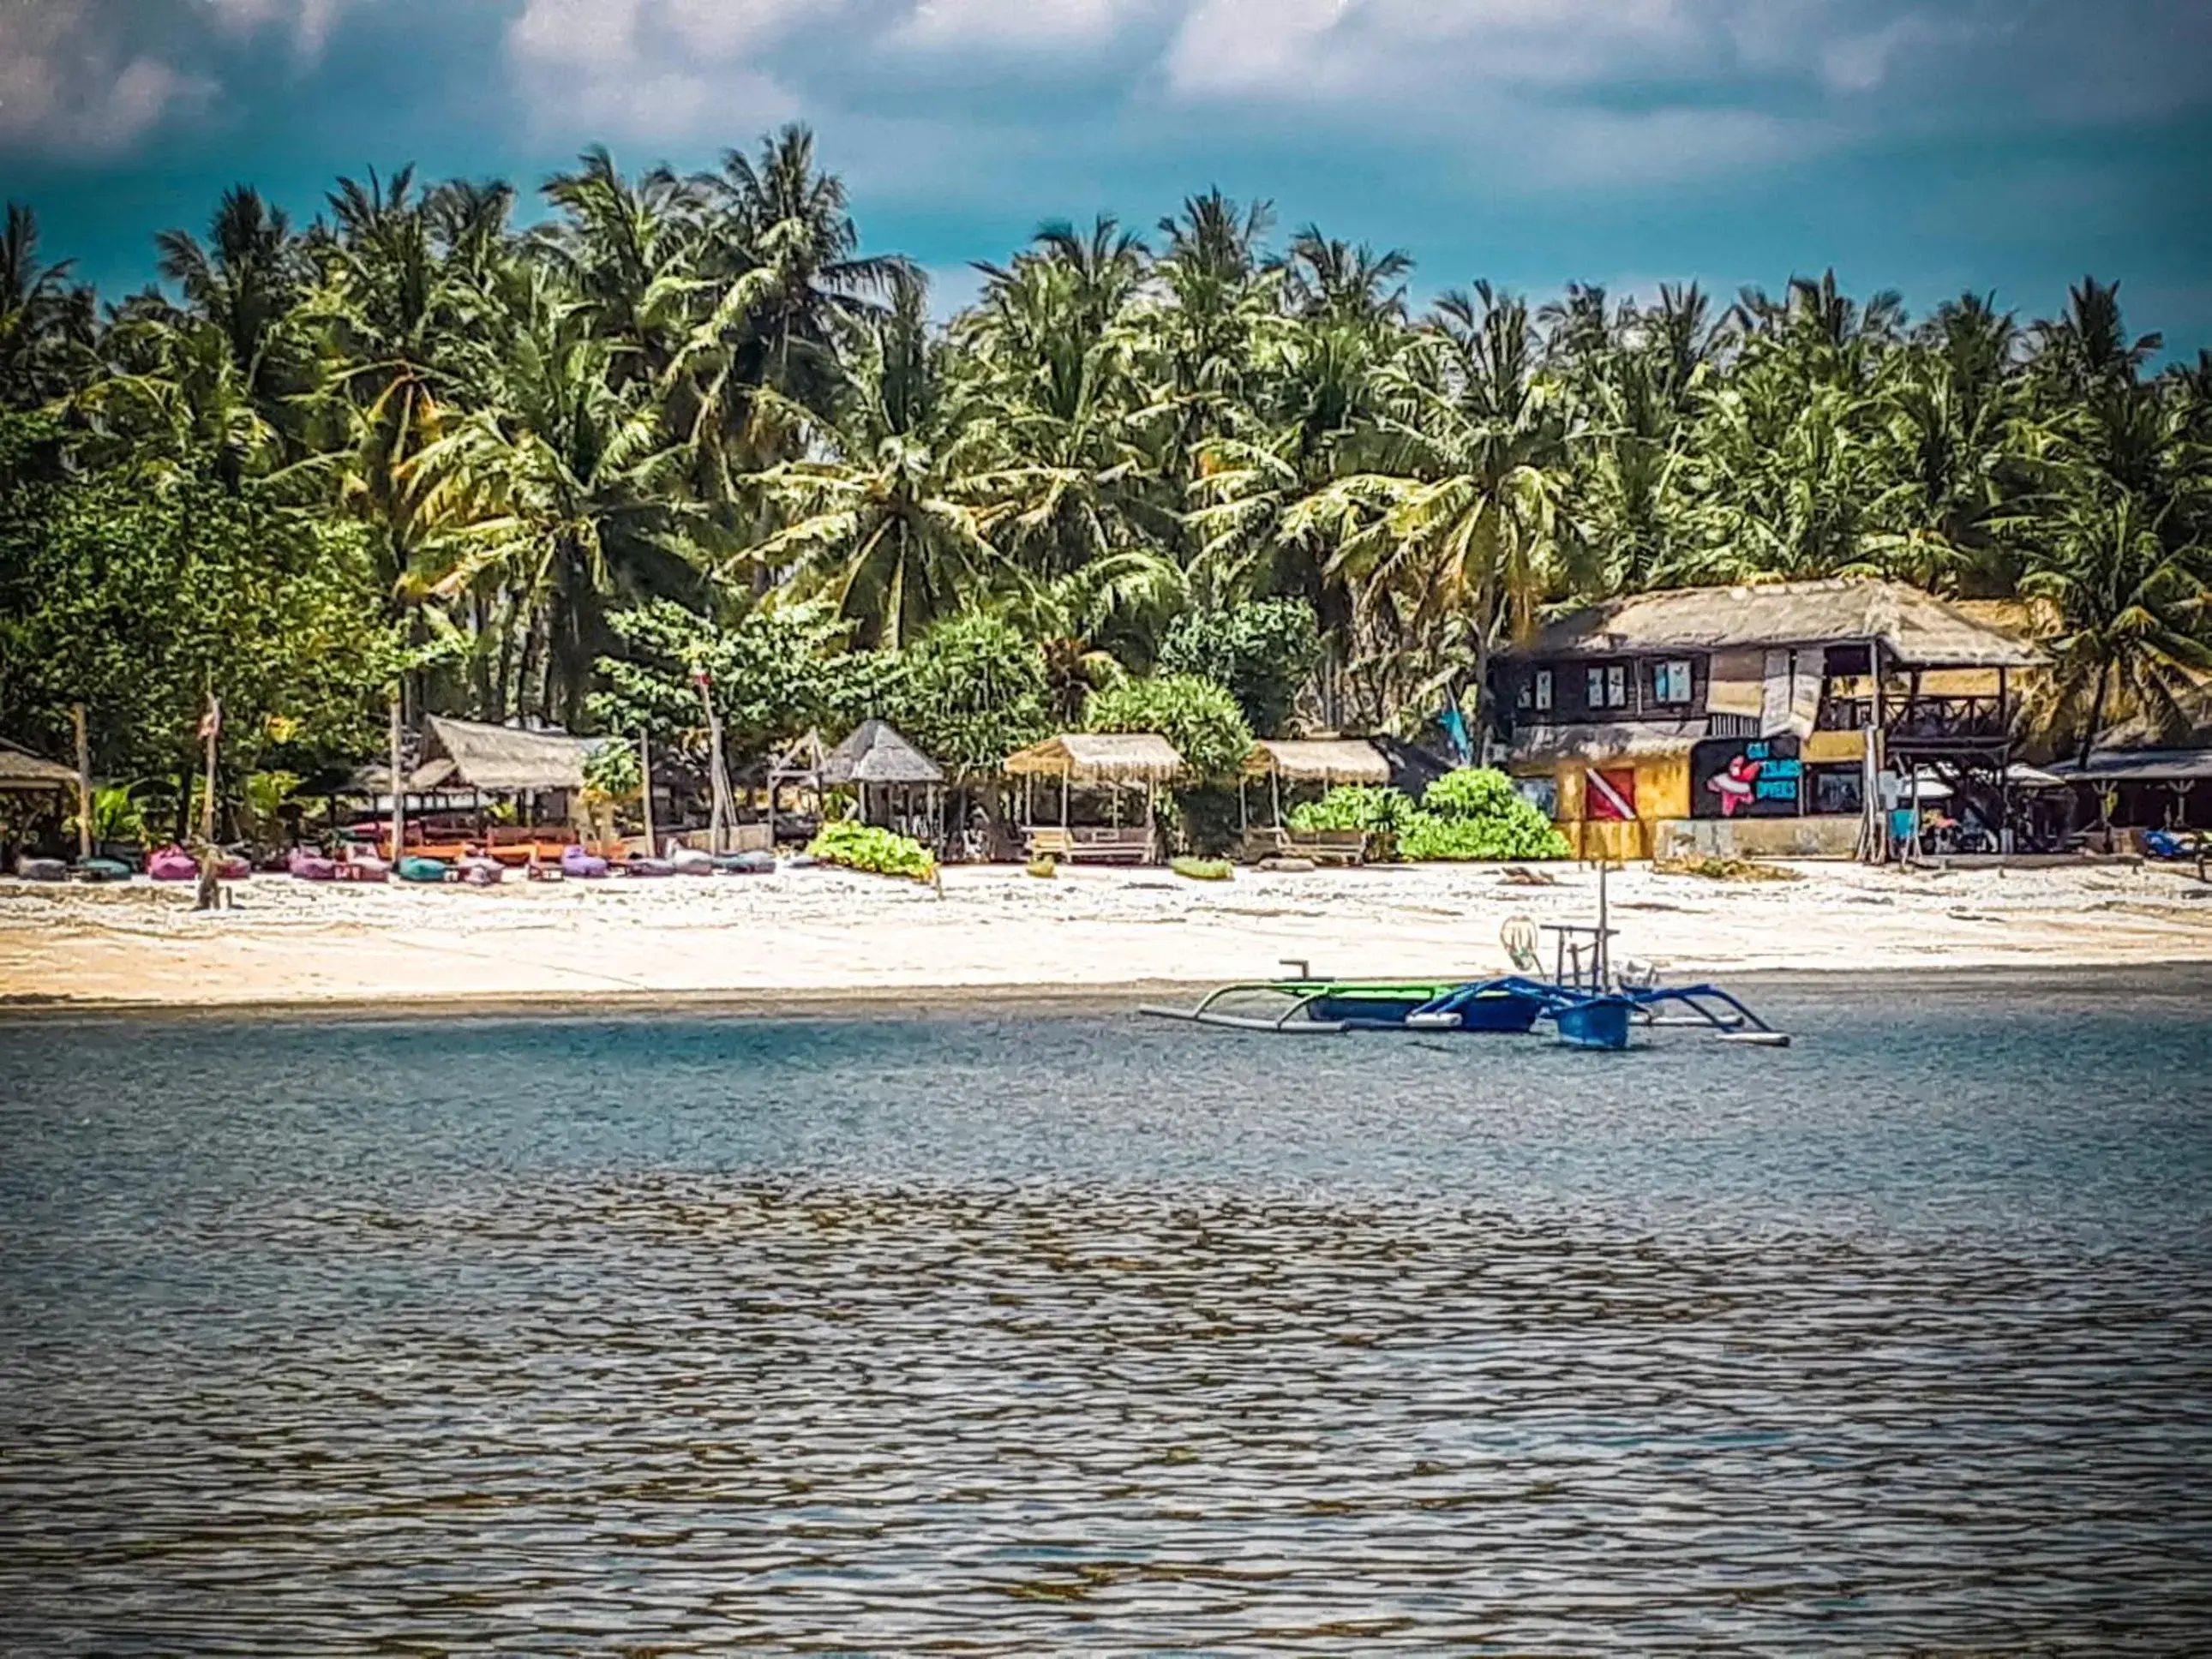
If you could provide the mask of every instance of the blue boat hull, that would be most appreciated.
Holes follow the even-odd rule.
[[[1624,1050],[1628,1048],[1632,1014],[1637,1005],[1631,998],[1598,994],[1558,1005],[1553,1015],[1560,1042],[1571,1048],[1601,1050]]]
[[[1310,1006],[1309,1015],[1312,1019],[1364,1029],[1404,1029],[1415,1012],[1458,1014],[1459,1021],[1454,1030],[1479,1034],[1520,1034],[1530,1031],[1546,1006],[1543,998],[1516,990],[1481,989],[1425,1000],[1405,994],[1379,995],[1348,992],[1321,998]]]

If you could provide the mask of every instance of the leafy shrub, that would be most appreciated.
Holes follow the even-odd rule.
[[[825,823],[806,849],[809,854],[819,860],[870,872],[928,881],[937,873],[934,856],[919,842],[876,826],[842,820]]]
[[[1567,842],[1540,811],[1516,793],[1510,779],[1493,769],[1461,769],[1433,781],[1425,793],[1421,809],[1412,813],[1398,835],[1401,856],[1414,861],[1457,861],[1563,859],[1571,854]]]
[[[1254,744],[1251,731],[1234,696],[1220,684],[1194,675],[1170,675],[1130,681],[1092,696],[1085,724],[1097,732],[1152,732],[1164,737],[1181,755],[1191,774],[1200,781],[1233,779],[1239,775]]]
[[[1200,675],[1230,690],[1254,732],[1278,735],[1290,717],[1296,696],[1322,654],[1317,624],[1312,607],[1301,599],[1275,598],[1212,611],[1187,611],[1170,625],[1160,647],[1159,665],[1163,673]]]
[[[1423,794],[1422,810],[1443,818],[1468,819],[1510,817],[1526,805],[1504,774],[1492,768],[1460,768],[1433,781]]]
[[[1170,868],[1174,874],[1190,879],[1206,881],[1226,881],[1233,878],[1233,867],[1228,860],[1182,856],[1171,860]]]
[[[633,800],[642,794],[643,778],[637,749],[627,740],[613,738],[603,742],[586,757],[583,766],[584,787],[586,795],[611,802]]]
[[[1371,836],[1395,832],[1402,828],[1415,810],[1408,796],[1393,787],[1368,786],[1338,786],[1328,790],[1320,799],[1297,805],[1288,816],[1291,828],[1300,830],[1362,830]]]

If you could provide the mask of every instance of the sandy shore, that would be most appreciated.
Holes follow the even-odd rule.
[[[1498,928],[1508,917],[1586,922],[1595,911],[1595,873],[1555,866],[1553,887],[1512,885],[1492,866],[1432,866],[1274,875],[1241,872],[1231,884],[1193,884],[1164,872],[1069,871],[1049,881],[1002,867],[948,869],[940,890],[821,868],[769,876],[647,883],[509,884],[494,890],[313,885],[269,876],[237,884],[231,909],[196,915],[187,890],[138,882],[114,888],[46,887],[0,880],[0,995],[17,1003],[233,1005],[274,1003],[628,999],[675,994],[802,995],[1023,988],[1112,988],[1206,982],[1269,974],[1286,957],[1335,975],[1474,974],[1504,970]],[[2159,866],[1915,872],[1806,863],[1797,881],[1729,884],[1632,868],[1610,879],[1619,952],[1679,975],[1711,970],[1922,970],[1951,965],[2055,967],[2212,960],[2212,887]]]

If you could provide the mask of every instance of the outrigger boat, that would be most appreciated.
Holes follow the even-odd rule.
[[[1601,868],[1599,925],[1594,928],[1551,925],[1558,939],[1557,964],[1551,980],[1537,978],[1536,927],[1516,916],[1503,929],[1503,941],[1519,973],[1481,980],[1340,981],[1314,975],[1308,962],[1289,961],[1290,976],[1221,986],[1188,1009],[1146,1006],[1142,1014],[1198,1024],[1273,1035],[1322,1035],[1380,1031],[1526,1034],[1549,1021],[1561,1043],[1580,1048],[1625,1050],[1634,1030],[1678,1027],[1701,1030],[1724,1042],[1767,1047],[1788,1047],[1789,1036],[1771,1027],[1734,995],[1715,985],[1661,986],[1649,969],[1617,975],[1609,964],[1604,873]]]

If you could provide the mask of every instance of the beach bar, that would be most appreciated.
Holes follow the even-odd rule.
[[[1071,861],[1141,864],[1157,861],[1158,851],[1152,811],[1157,788],[1179,780],[1185,769],[1182,756],[1164,738],[1152,733],[1069,733],[1054,737],[1007,757],[1006,775],[1024,781],[1023,836],[1028,856]],[[1076,787],[1107,793],[1108,823],[1076,823],[1071,799]],[[1058,781],[1058,823],[1037,823],[1034,786],[1038,779]],[[1135,823],[1123,823],[1125,794],[1140,796],[1140,815]]]
[[[1995,823],[2006,820],[2019,698],[2013,676],[2045,662],[2031,642],[1904,583],[1844,579],[1656,592],[1580,609],[1498,654],[1489,680],[1492,750],[1527,797],[1552,815],[1579,856],[1642,859],[1685,849],[1721,855],[1884,855],[1887,813],[1926,776],[1980,799]]]

